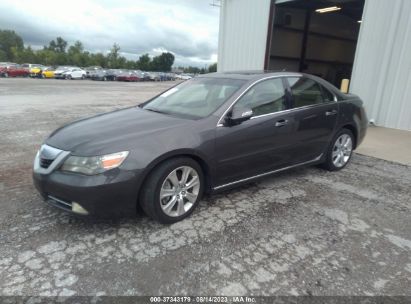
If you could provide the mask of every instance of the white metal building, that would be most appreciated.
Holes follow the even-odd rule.
[[[263,69],[297,71],[319,75],[338,86],[343,78],[351,79],[350,92],[357,94],[364,100],[369,119],[381,126],[406,130],[411,130],[411,0],[221,0],[219,44],[218,57],[218,71],[249,70],[259,70]]]

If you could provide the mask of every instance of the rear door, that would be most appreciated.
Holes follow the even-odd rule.
[[[294,163],[298,163],[312,160],[324,153],[333,135],[337,120],[338,114],[338,104],[333,93],[311,78],[303,77],[288,77],[289,90],[292,97],[292,102],[291,106],[296,127],[294,134],[297,148],[292,151],[292,156]]]
[[[232,126],[221,126],[217,127],[216,138],[217,184],[220,185],[274,170],[285,166],[290,163],[290,151],[294,145],[293,133],[294,131],[294,119],[292,113],[288,112],[289,106],[289,100],[285,91],[284,80],[281,78],[271,78],[260,82],[251,87],[237,102],[233,107],[239,107],[253,109],[253,117],[249,120],[245,121],[238,125]]]

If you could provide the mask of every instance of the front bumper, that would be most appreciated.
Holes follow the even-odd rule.
[[[70,212],[80,215],[84,215],[100,217],[113,217],[129,215],[135,215],[138,193],[137,186],[139,180],[134,171],[123,170],[119,168],[113,169],[100,174],[90,176],[79,174],[60,171],[59,167],[66,157],[59,160],[54,160],[60,163],[52,163],[50,167],[55,166],[48,172],[39,166],[40,162],[40,158],[37,154],[35,161],[33,172],[33,181],[36,188],[47,203],[64,210]]]

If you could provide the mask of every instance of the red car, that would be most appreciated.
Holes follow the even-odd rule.
[[[141,79],[136,73],[130,72],[124,72],[117,76],[117,81],[121,81],[136,82],[141,80]]]
[[[29,69],[28,69],[16,64],[9,64],[11,65],[1,66],[0,69],[0,75],[4,77],[17,77],[21,76],[22,77],[28,77],[30,73]]]
[[[14,65],[14,63],[1,62],[0,65],[0,77],[4,77],[4,75],[7,71],[7,69],[10,65]]]

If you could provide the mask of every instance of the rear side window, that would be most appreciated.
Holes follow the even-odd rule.
[[[293,97],[293,102],[294,100],[293,107],[295,108],[307,106],[311,105],[320,104],[324,102],[323,94],[320,85],[316,82],[308,78],[304,78],[290,77],[288,80]]]
[[[235,107],[241,106],[249,108],[253,110],[253,116],[256,116],[273,113],[287,109],[286,108],[286,104],[285,91],[283,83],[281,78],[274,78],[260,82],[255,85],[236,103]]]

